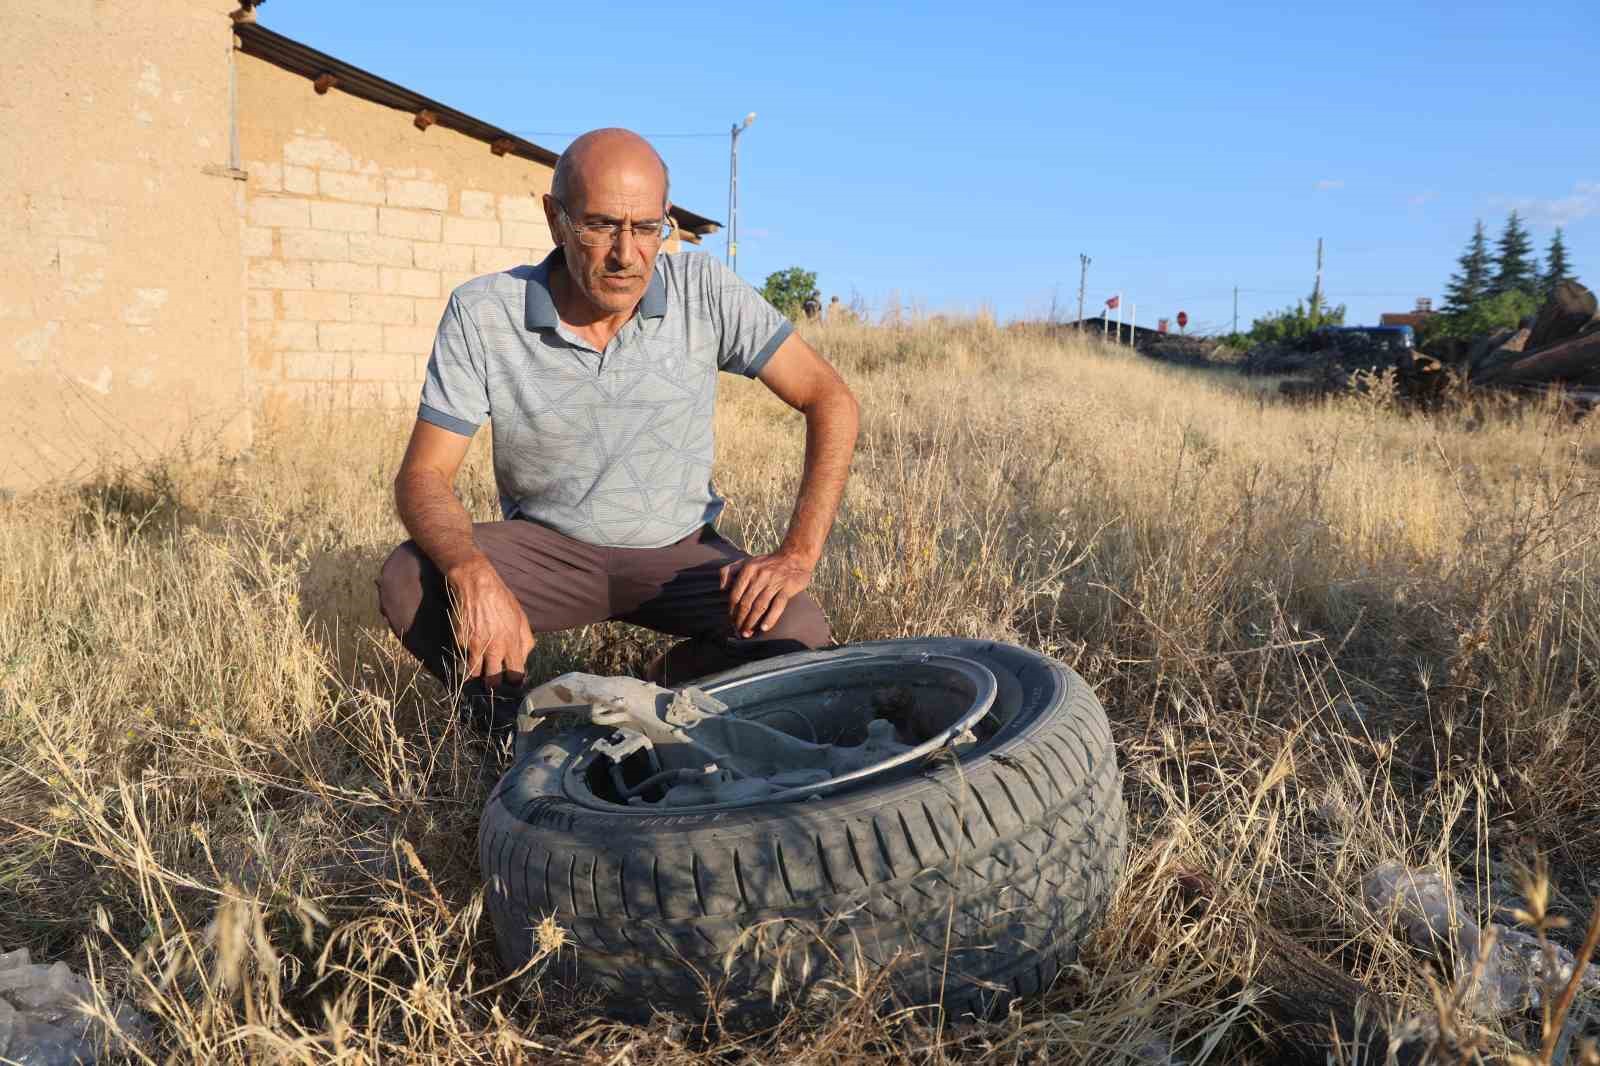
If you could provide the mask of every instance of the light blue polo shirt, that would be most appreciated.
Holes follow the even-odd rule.
[[[594,546],[648,548],[671,544],[718,517],[724,504],[712,485],[714,399],[719,370],[755,377],[792,330],[791,323],[754,289],[704,253],[659,254],[637,311],[602,353],[561,325],[549,289],[550,270],[563,254],[558,247],[541,263],[473,279],[453,291],[440,323],[423,385],[419,419],[468,437],[487,419],[491,422],[495,474],[503,516],[527,518]]]

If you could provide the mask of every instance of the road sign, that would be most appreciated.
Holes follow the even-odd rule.
[[[1185,311],[1180,310],[1176,317],[1177,323],[1180,329],[1187,327],[1188,317]]]
[[[1169,323],[1167,318],[1160,318],[1158,321],[1158,333],[1163,334],[1168,334]]]

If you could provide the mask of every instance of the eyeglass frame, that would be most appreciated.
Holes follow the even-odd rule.
[[[660,231],[653,237],[644,238],[635,230],[636,222],[617,222],[594,224],[576,221],[560,199],[551,194],[550,198],[557,206],[567,223],[574,231],[580,243],[588,247],[606,247],[615,245],[626,227],[636,243],[654,242],[658,245],[670,239],[677,229],[668,211],[664,211],[657,221]],[[609,238],[598,243],[592,243],[584,238],[591,230],[612,228]]]

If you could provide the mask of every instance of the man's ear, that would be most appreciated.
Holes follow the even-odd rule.
[[[563,244],[559,222],[559,209],[552,195],[547,193],[542,195],[541,202],[554,247],[559,247]]]

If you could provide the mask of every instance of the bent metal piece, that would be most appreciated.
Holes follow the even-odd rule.
[[[568,673],[527,694],[518,719],[520,737],[527,737],[545,714],[559,710],[582,715],[593,725],[617,731],[594,741],[565,774],[564,792],[585,806],[616,806],[593,793],[584,780],[597,760],[601,760],[619,797],[632,806],[726,808],[754,803],[811,798],[930,756],[948,746],[973,743],[973,730],[993,709],[999,685],[990,669],[972,660],[951,656],[918,654],[874,656],[842,664],[813,663],[790,667],[763,678],[763,684],[803,688],[823,677],[845,683],[852,674],[891,683],[909,667],[930,668],[958,685],[969,703],[954,720],[909,744],[897,737],[894,722],[875,716],[864,722],[866,738],[859,744],[813,743],[739,714],[716,695],[692,687],[675,691],[631,678]],[[620,769],[624,759],[642,753],[651,771],[643,780],[629,786]],[[740,681],[712,687],[738,703]],[[652,803],[642,794],[658,787],[666,790],[661,799]],[[789,713],[815,728],[799,711]]]

